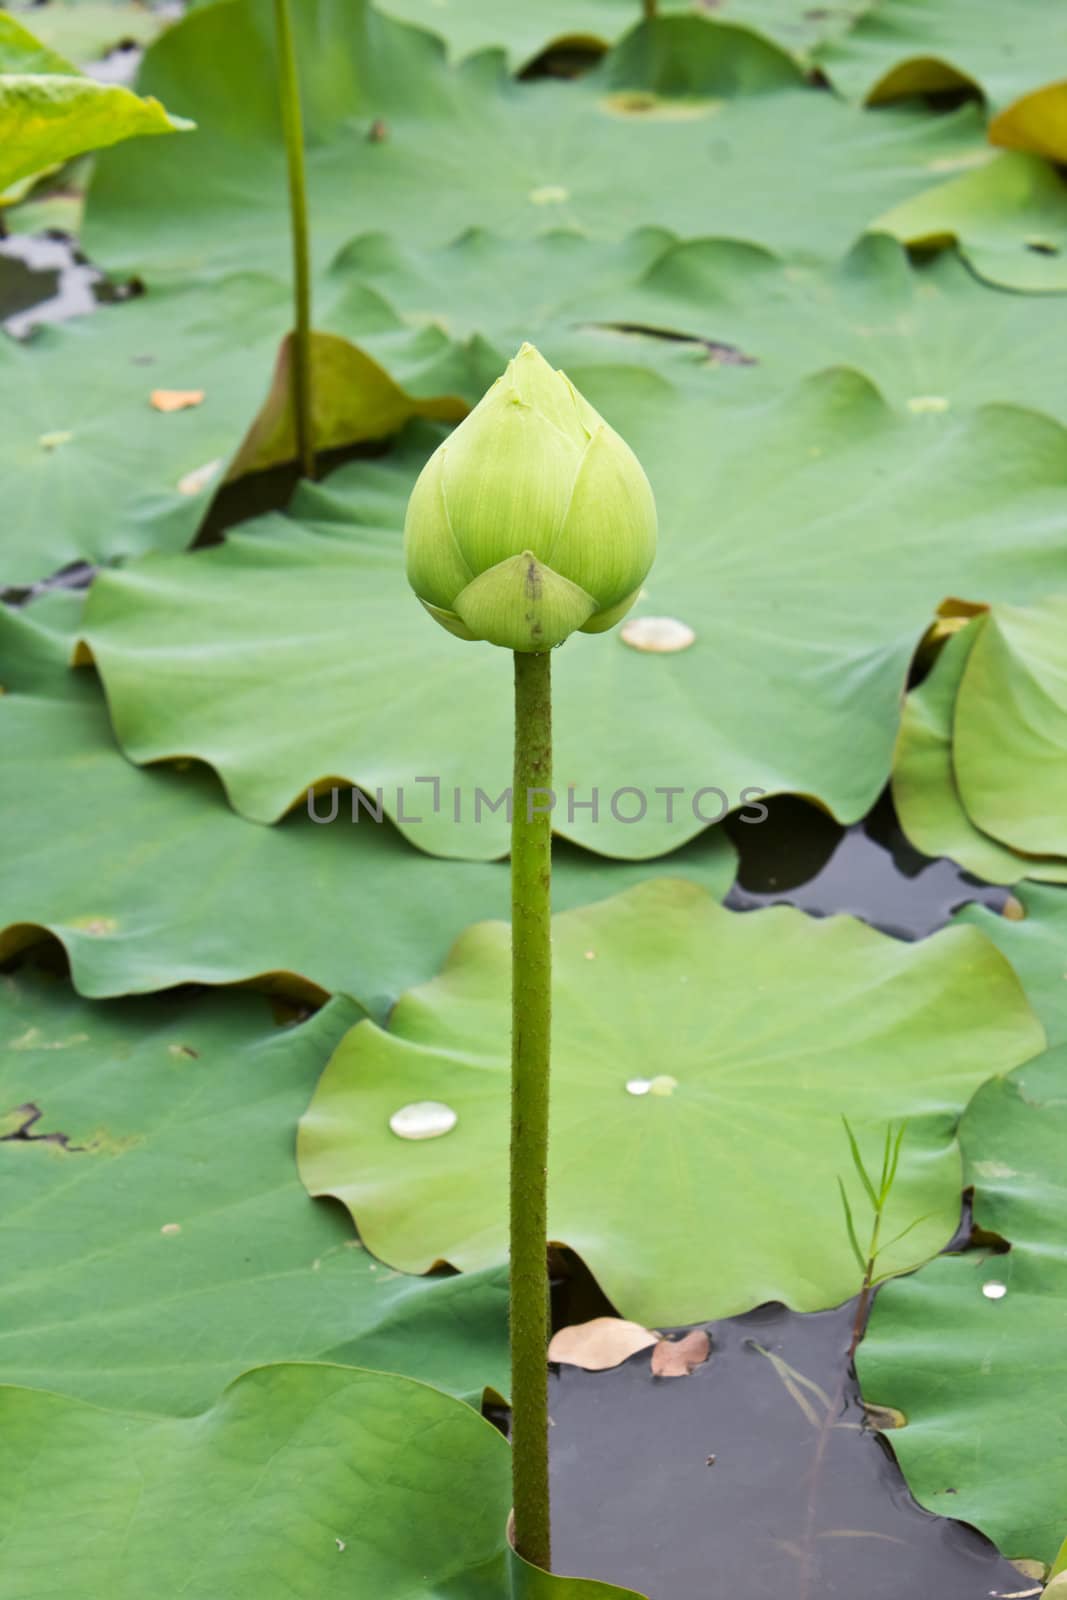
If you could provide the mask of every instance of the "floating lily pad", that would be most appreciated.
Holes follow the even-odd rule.
[[[0,584],[32,582],[75,560],[104,561],[153,548],[180,549],[191,540],[215,491],[226,477],[271,464],[293,454],[287,404],[270,386],[279,346],[291,322],[291,298],[283,283],[245,272],[206,288],[160,290],[56,327],[40,327],[28,342],[0,342],[0,381],[21,400],[8,417],[0,447],[0,464],[12,497],[0,551]],[[343,340],[317,336],[317,438],[322,445],[385,437],[415,414],[458,420],[465,410],[462,400],[444,395],[421,401],[405,394],[375,362]],[[153,406],[150,396],[159,389],[203,393],[200,404],[166,414]]]
[[[1051,1044],[1067,1043],[1067,889],[1023,883],[1016,890],[1010,916],[997,914],[977,905],[969,906],[957,914],[956,920],[973,924],[994,941],[1016,970],[1030,1001],[1045,1027]]]
[[[928,186],[940,165],[974,157],[985,144],[981,119],[973,106],[939,119],[907,107],[868,114],[808,87],[790,59],[766,41],[699,16],[674,16],[628,35],[594,72],[574,82],[513,82],[501,55],[490,52],[450,67],[436,38],[378,15],[359,0],[304,0],[295,15],[308,135],[308,172],[315,252],[320,265],[355,233],[373,224],[421,243],[444,242],[465,226],[488,226],[520,239],[565,225],[600,236],[619,236],[641,218],[691,235],[709,228],[822,260],[835,258],[876,215]],[[199,122],[185,153],[135,147],[97,162],[83,236],[92,257],[114,270],[135,271],[147,280],[236,270],[253,258],[262,270],[284,272],[289,264],[284,158],[276,96],[271,9],[265,0],[229,0],[196,10],[150,47],[140,84]]]
[[[37,1587],[45,1559],[73,1600],[90,1600],[105,1592],[122,1600],[162,1588],[194,1595],[313,1597],[351,1595],[354,1582],[386,1600],[429,1599],[445,1581],[464,1600],[505,1594],[503,1528],[508,1508],[507,1446],[493,1428],[457,1402],[404,1378],[325,1365],[278,1365],[244,1374],[201,1418],[155,1419],[12,1388],[1,1391],[7,1485],[1,1517],[8,1583]],[[65,1507],[61,1524],[54,1519],[57,1502]]]
[[[245,822],[228,807],[213,776],[186,763],[144,771],[131,766],[116,746],[95,676],[66,669],[80,605],[75,595],[55,595],[22,615],[0,612],[0,727],[7,755],[0,779],[0,822],[7,864],[0,899],[0,960],[47,931],[63,942],[78,990],[93,997],[162,989],[188,982],[215,984],[255,981],[290,994],[321,999],[335,990],[355,995],[375,1016],[384,1016],[402,989],[432,976],[460,931],[471,921],[507,911],[507,866],[430,860],[407,847],[386,821],[379,825],[363,810],[354,826],[350,795],[338,796],[338,816],[327,826],[298,813],[273,829]],[[565,847],[556,854],[555,897],[560,906],[576,905],[614,892],[654,872],[653,865],[616,866]],[[677,868],[721,896],[733,877],[735,855],[719,828],[675,859]],[[321,800],[315,815],[328,816],[329,801]]]
[[[639,0],[540,0],[536,6],[504,8],[493,0],[379,0],[378,10],[436,33],[446,40],[450,53],[458,58],[488,48],[503,48],[514,71],[528,64],[550,46],[573,44],[596,48],[614,43],[631,28],[640,12]],[[826,6],[813,6],[806,0],[686,0],[658,0],[658,15],[703,9],[712,12],[716,21],[750,27],[806,62],[814,46],[848,29],[863,11],[868,0],[839,0]]]
[[[352,1001],[336,1000],[301,1027],[276,1027],[263,996],[211,995],[92,1004],[79,999],[61,981],[24,974],[7,978],[0,1069],[3,1283],[0,1287],[0,1378],[143,1411],[188,1413],[209,1405],[224,1384],[251,1364],[278,1359],[331,1359],[407,1372],[477,1400],[486,1385],[507,1393],[506,1278],[501,1272],[458,1278],[409,1279],[391,1272],[359,1246],[339,1209],[311,1204],[299,1183],[293,1156],[293,1127],[333,1046],[361,1012]]]
[[[1011,1243],[1006,1255],[982,1248],[933,1261],[915,1276],[883,1288],[857,1360],[866,1400],[903,1411],[907,1424],[889,1436],[913,1494],[929,1509],[979,1526],[1009,1556],[1052,1560],[1061,1544],[1067,1489],[1067,1365],[1063,1355],[1067,1308],[1067,1242],[1063,1221],[1067,1205],[1063,1154],[1067,1137],[1067,1050],[1062,1047],[981,1089],[960,1127],[966,1178],[975,1188],[975,1224]]]
[[[381,0],[376,9],[391,17],[431,31],[445,40],[451,57],[460,58],[489,49],[502,49],[512,70],[519,71],[552,46],[574,45],[605,49],[633,27],[640,14],[639,0],[539,0],[531,6],[502,7],[497,0]],[[660,0],[660,14],[696,10],[695,0]]]
[[[939,1249],[958,1221],[960,1172],[954,1125],[975,1086],[1042,1049],[1043,1036],[1006,962],[971,930],[952,930],[912,947],[843,917],[816,922],[787,907],[742,915],[725,911],[694,886],[660,878],[598,905],[557,916],[554,925],[554,1047],[548,1234],[579,1253],[620,1313],[652,1327],[732,1314],[772,1299],[805,1311],[833,1305],[855,1293],[860,1282],[841,1216],[836,1176],[849,1168],[840,1115],[852,1119],[862,1146],[880,1143],[888,1120],[911,1118],[887,1233],[924,1219],[886,1252],[885,1269],[907,1270]],[[366,1022],[340,1043],[300,1127],[299,1166],[311,1193],[334,1195],[349,1207],[370,1249],[403,1270],[424,1271],[443,1259],[467,1271],[500,1262],[506,1246],[510,930],[488,922],[462,936],[438,980],[400,999],[386,1032]],[[388,1118],[398,1104],[443,1099],[458,1112],[458,1125],[444,1138],[406,1145],[389,1133]]]
[[[1059,369],[1067,360],[1067,299],[1006,295],[981,284],[954,253],[944,252],[913,266],[901,245],[884,234],[866,236],[833,267],[797,266],[755,245],[719,238],[683,240],[662,229],[643,228],[613,243],[562,230],[515,242],[475,229],[444,246],[422,249],[380,233],[361,235],[342,250],[326,277],[339,321],[404,387],[427,393],[427,364],[434,359],[437,388],[459,385],[473,402],[534,328],[539,348],[557,365],[645,359],[654,365],[663,349],[660,339],[635,336],[636,329],[696,340],[736,400],[836,362],[862,370],[896,405],[927,413],[997,401],[1027,405],[1067,421],[1067,400]],[[445,351],[459,346],[468,358],[469,376],[445,367]],[[411,340],[398,340],[398,323],[411,329]]]
[[[940,247],[954,240],[974,271],[988,282],[1007,288],[1030,292],[1061,292],[1067,289],[1067,184],[1054,168],[1036,155],[1005,152],[891,209],[871,225],[913,246]]]
[[[977,826],[1019,852],[1067,857],[1067,597],[1049,597],[1030,607],[994,606],[975,638],[959,687],[953,730],[953,761],[962,803]]]
[[[893,797],[900,823],[911,842],[928,857],[948,856],[986,882],[1012,884],[1027,876],[1051,882],[1067,882],[1067,859],[1021,855],[978,827],[962,800],[957,780],[958,744],[954,744],[954,720],[958,738],[957,697],[977,640],[986,628],[1000,624],[982,614],[947,641],[926,679],[906,697],[893,767]],[[976,750],[974,759],[981,775],[989,765],[996,768],[1002,759],[1000,740],[1005,707],[1002,700],[996,705],[997,733],[985,728],[987,743]],[[1015,781],[1010,799],[1017,811],[1029,812],[1031,797],[1029,782]],[[1001,617],[1005,608],[996,608],[995,618]],[[975,741],[976,729],[970,729],[970,738]]]
[[[155,7],[140,0],[48,0],[44,3],[13,6],[16,17],[23,16],[36,35],[45,43],[81,65],[100,59],[120,45],[146,45],[172,20],[174,13],[163,6]]]
[[[995,108],[1048,81],[1050,65],[1067,52],[1067,16],[1054,0],[1019,0],[1007,7],[998,0],[879,0],[858,17],[853,27],[819,52],[819,63],[840,93],[872,103],[966,87],[976,88]]]
[[[684,351],[661,369],[607,365],[572,370],[571,377],[635,450],[656,490],[662,535],[660,554],[634,614],[673,619],[695,631],[695,644],[672,655],[631,649],[618,634],[570,640],[557,659],[557,831],[601,853],[644,859],[677,846],[758,790],[816,795],[844,822],[863,816],[886,783],[909,661],[933,611],[947,592],[1027,600],[1046,592],[1067,538],[1067,434],[1051,420],[1011,409],[898,416],[857,373],[824,373],[783,396],[741,404]],[[496,797],[509,783],[511,690],[505,659],[489,647],[458,642],[428,624],[406,589],[399,536],[407,493],[426,453],[413,444],[380,465],[354,464],[293,504],[294,515],[247,525],[221,548],[179,557],[153,557],[95,581],[84,628],[103,677],[120,742],[137,762],[194,754],[215,765],[237,810],[260,821],[277,818],[311,785],[337,777],[360,783],[422,850],[490,859],[508,848],[503,814],[472,816],[476,788]],[[418,776],[439,776],[445,797],[437,814],[412,804]],[[455,787],[467,796],[459,824],[449,806]],[[598,817],[567,803],[581,802],[598,795]]]
[[[139,136],[189,130],[193,124],[181,117],[172,117],[155,97],[142,98],[123,86],[99,83],[83,75],[47,48],[7,12],[0,13],[0,121],[4,130],[0,151],[0,191],[83,153]]]
[[[458,1401],[402,1376],[323,1364],[278,1364],[247,1371],[201,1416],[185,1419],[148,1417],[131,1410],[106,1411],[58,1396],[14,1388],[0,1390],[5,1447],[0,1475],[0,1530],[11,1593],[29,1593],[52,1573],[69,1600],[138,1600],[148,1592],[182,1593],[192,1600],[349,1600],[355,1591],[386,1600],[500,1600],[639,1600],[630,1590],[518,1570],[511,1585],[505,1532],[510,1496],[509,1447],[496,1429]]]
[[[847,32],[869,8],[869,0],[829,0],[822,4],[812,4],[810,0],[712,0],[709,9],[719,18],[753,28],[788,50],[803,62],[810,63],[817,47]]]

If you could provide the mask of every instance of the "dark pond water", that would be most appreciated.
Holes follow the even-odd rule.
[[[659,1600],[971,1600],[1040,1595],[1041,1585],[1004,1560],[987,1540],[965,1524],[927,1514],[913,1502],[883,1437],[869,1425],[846,1358],[854,1310],[852,1305],[803,1317],[774,1305],[707,1326],[712,1339],[712,1357],[687,1378],[652,1378],[647,1350],[612,1371],[591,1374],[569,1366],[553,1369],[550,1387],[554,1562],[557,1571],[630,1585]]]
[[[687,1379],[652,1379],[646,1353],[605,1374],[555,1368],[551,1379],[553,1516],[556,1570],[629,1584],[657,1600],[999,1600],[1041,1593],[976,1532],[960,1523],[926,1514],[913,1503],[885,1440],[868,1425],[846,1355],[853,1313],[850,1306],[806,1317],[773,1306],[708,1326],[714,1344],[711,1360]],[[885,796],[862,822],[845,829],[805,801],[784,797],[769,801],[769,817],[757,826],[727,823],[740,853],[739,874],[726,903],[740,912],[785,902],[817,916],[848,912],[901,939],[919,939],[947,923],[955,909],[973,899],[1000,909],[1007,892],[981,884],[949,861],[924,858],[908,845]],[[123,297],[60,236],[0,239],[0,314],[10,335],[25,337],[36,323],[87,313],[101,300]],[[296,476],[284,470],[266,475],[216,503],[201,541],[220,537],[226,526],[287,502]],[[606,1311],[594,1288],[578,1279],[557,1300],[556,1325]],[[16,603],[54,586],[84,587],[93,569],[75,565],[27,590],[0,595]]]
[[[114,298],[114,291],[106,285],[102,274],[80,255],[66,235],[57,234],[13,235],[0,239],[0,317],[7,332],[15,337],[24,337],[38,324],[59,321],[92,311],[100,299]]]
[[[946,925],[955,910],[972,901],[1000,911],[1009,897],[1005,889],[985,884],[947,859],[932,859],[917,852],[903,835],[887,793],[861,822],[845,829],[815,805],[787,795],[767,802],[769,817],[759,824],[744,824],[735,817],[725,824],[740,853],[739,875],[725,902],[730,908],[745,911],[776,904],[792,904],[815,917],[847,912],[900,939],[920,939]]]

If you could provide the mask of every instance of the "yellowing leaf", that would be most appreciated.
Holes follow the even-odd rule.
[[[1059,163],[1067,162],[1067,80],[1061,80],[1028,92],[1001,111],[990,124],[989,133],[990,142],[1006,148],[1033,152]]]
[[[23,51],[4,48],[2,59],[6,66],[24,56],[18,70],[0,73],[0,192],[31,175],[59,165],[77,155],[136,136],[189,129],[193,124],[181,118],[172,118],[155,98],[143,99],[124,86],[99,83],[73,72],[63,73],[61,57],[51,58],[33,37],[21,30],[28,42]],[[40,71],[42,60],[51,68],[46,72]]]

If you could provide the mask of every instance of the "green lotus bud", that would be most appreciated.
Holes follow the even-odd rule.
[[[543,652],[563,642],[573,631],[599,632],[614,625],[628,612],[653,561],[656,543],[656,511],[649,483],[635,455],[561,372],[554,371],[531,344],[525,344],[477,406],[427,462],[411,494],[404,528],[408,581],[425,607],[444,627],[465,640],[482,640],[520,652]]]

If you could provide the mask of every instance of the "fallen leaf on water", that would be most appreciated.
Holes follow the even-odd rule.
[[[560,1329],[552,1338],[548,1351],[549,1361],[577,1366],[589,1371],[599,1371],[615,1367],[637,1352],[657,1344],[658,1335],[633,1322],[613,1317],[599,1317],[587,1322]]]
[[[662,1338],[656,1343],[651,1355],[651,1370],[653,1375],[659,1377],[687,1376],[709,1359],[711,1345],[709,1335],[702,1329],[695,1329],[676,1340]]]
[[[159,412],[169,413],[197,406],[205,399],[205,393],[201,390],[176,390],[156,389],[151,392],[150,405]]]

